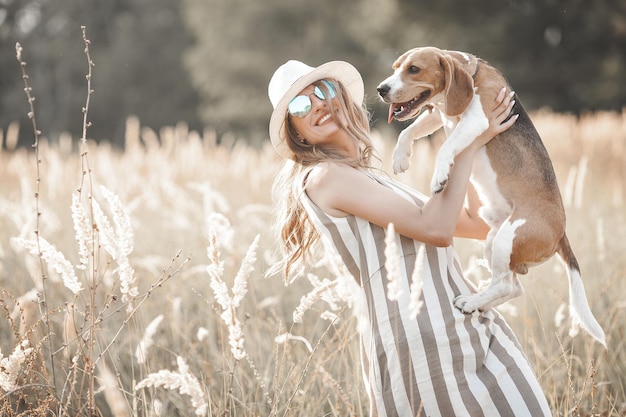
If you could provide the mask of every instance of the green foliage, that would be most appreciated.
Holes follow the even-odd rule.
[[[80,120],[82,104],[87,93],[84,83],[85,62],[80,27],[86,25],[88,35],[94,45],[92,57],[97,69],[93,78],[94,97],[92,102],[93,114],[90,136],[99,140],[106,139],[118,144],[122,144],[126,118],[132,114],[139,116],[143,123],[156,129],[183,120],[196,129],[200,123],[197,114],[198,98],[189,81],[181,59],[184,49],[193,42],[181,21],[177,0],[65,0],[43,1],[6,0],[0,3],[0,73],[0,126],[5,127],[13,120],[20,120],[25,130],[27,120],[19,69],[15,60],[15,43],[20,42],[24,48],[24,59],[29,63],[31,83],[36,100],[36,108],[41,129],[44,135],[54,140],[62,132],[70,132],[77,138],[81,132]],[[20,138],[22,144],[29,145],[32,141],[25,132]]]
[[[340,59],[354,62],[367,56],[362,39],[355,35],[356,30],[345,24],[347,16],[361,15],[361,9],[373,2],[323,0],[314,2],[299,0],[295,1],[269,0],[261,2],[251,2],[247,0],[214,0],[208,1],[186,0],[185,5],[187,21],[197,38],[197,44],[189,49],[186,61],[195,85],[202,96],[201,114],[204,122],[220,131],[232,130],[249,132],[252,138],[267,139],[267,122],[271,107],[267,95],[267,84],[273,70],[288,59],[299,59],[312,65],[317,65],[327,60]]]
[[[0,6],[0,126],[4,128],[15,119],[26,121],[18,70],[13,59],[15,41],[19,41],[25,48],[25,59],[32,62],[32,86],[38,98],[37,109],[43,134],[53,139],[61,132],[70,131],[77,137],[81,127],[74,123],[84,96],[80,26],[84,24],[93,43],[95,64],[92,137],[122,143],[125,117],[135,113],[145,125],[157,129],[184,120],[194,129],[202,124],[222,134],[230,131],[252,143],[267,140],[267,122],[272,108],[266,94],[267,83],[274,69],[291,57],[315,65],[337,58],[353,63],[364,75],[368,103],[376,125],[384,124],[386,112],[375,93],[377,83],[389,74],[393,59],[409,48],[428,45],[474,53],[502,70],[529,110],[545,107],[556,111],[580,113],[590,110],[620,110],[626,100],[626,2],[615,0],[479,0],[468,2],[445,0],[434,2],[399,0],[268,0],[253,2],[246,0],[2,0]],[[30,138],[22,137],[22,144],[29,144]]]

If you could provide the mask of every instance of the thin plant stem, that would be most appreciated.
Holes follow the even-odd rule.
[[[319,348],[323,340],[345,309],[346,307],[344,306],[337,316],[332,320],[323,333],[307,359],[305,366],[296,385],[293,390],[293,392],[286,404],[285,412],[283,413],[283,417],[285,417],[289,411],[292,402],[298,392],[299,388],[302,384],[307,373],[310,365],[312,361],[313,357]]]
[[[47,335],[52,333],[50,326],[46,290],[46,283],[47,277],[45,271],[43,256],[40,243],[40,220],[41,214],[39,206],[40,189],[41,181],[41,161],[39,153],[39,140],[41,133],[37,126],[34,104],[35,98],[32,94],[32,89],[29,84],[29,77],[26,71],[26,67],[27,63],[22,59],[22,53],[23,49],[19,42],[16,45],[16,58],[20,66],[22,77],[24,84],[24,90],[27,98],[29,109],[28,116],[31,121],[34,135],[34,142],[32,146],[34,148],[36,163],[36,170],[35,207],[36,211],[35,228],[35,233],[42,280],[42,287],[40,303],[43,309],[44,319],[44,323],[47,329]],[[54,357],[51,352],[53,351],[51,338],[47,339],[50,361],[50,366],[52,377],[52,387],[56,387],[56,382],[54,362]]]
[[[96,409],[95,402],[95,361],[93,360],[96,329],[97,322],[96,303],[97,277],[98,263],[96,257],[95,240],[97,239],[96,234],[96,228],[92,226],[92,250],[93,257],[91,279],[89,294],[90,299],[88,312],[90,335],[88,341],[85,369],[88,377],[88,409],[90,414],[94,414]],[[87,84],[87,92],[85,106],[82,108],[83,118],[81,144],[81,164],[82,168],[81,183],[79,190],[79,194],[82,192],[85,176],[87,176],[89,191],[89,205],[92,222],[93,225],[92,184],[91,170],[87,156],[87,131],[91,124],[88,119],[89,106],[91,97],[94,91],[91,84],[92,78],[92,71],[94,64],[91,59],[89,49],[90,41],[87,39],[85,26],[81,26],[82,38],[85,46],[84,51],[87,59],[88,67],[88,71],[86,76]]]
[[[142,297],[136,297],[140,300],[124,320],[111,340],[100,353],[94,363],[94,367],[98,362],[114,343],[117,339],[119,335],[142,305],[149,298],[153,291],[163,285],[168,280],[177,274],[190,259],[188,256],[174,271],[166,275],[165,274],[166,271],[171,268],[175,261],[180,257],[181,251],[179,251],[175,257],[171,261],[170,266],[164,270],[161,276],[147,291]]]

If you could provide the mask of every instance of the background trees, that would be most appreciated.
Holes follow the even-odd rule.
[[[61,132],[68,131],[78,138],[82,130],[81,111],[87,93],[85,79],[87,67],[80,27],[86,25],[88,38],[92,42],[91,55],[94,64],[93,87],[95,91],[91,101],[90,118],[93,124],[89,133],[95,139],[122,143],[127,115],[136,114],[145,125],[157,128],[184,120],[197,129],[200,125],[198,111],[198,93],[192,86],[182,59],[184,51],[195,41],[183,24],[177,0],[2,0],[0,4],[0,17],[6,17],[0,26],[0,126],[4,128],[13,120],[22,120],[22,126],[26,126],[26,105],[19,70],[15,56],[15,41],[22,43],[36,102],[38,123],[44,135],[53,140]],[[19,139],[30,142],[27,131]]]
[[[267,81],[276,67],[291,57],[316,65],[335,58],[352,62],[363,74],[374,123],[384,123],[386,111],[375,96],[375,85],[389,73],[390,64],[402,51],[416,46],[429,45],[475,53],[501,69],[530,110],[546,106],[556,111],[578,113],[589,110],[621,109],[626,101],[626,3],[620,0],[479,0],[472,2],[442,0],[435,2],[400,0],[265,0],[257,3],[246,0],[0,0],[0,127],[5,129],[12,120],[26,121],[26,107],[14,51],[16,40],[22,44],[37,102],[38,121],[45,136],[53,140],[63,130],[79,136],[81,127],[81,107],[86,93],[84,79],[86,68],[79,26],[86,25],[95,64],[90,137],[122,144],[126,116],[137,114],[143,124],[155,129],[184,120],[195,130],[207,125],[220,133],[231,132],[250,141],[265,140],[271,107],[266,94]],[[22,144],[31,141],[25,131],[21,138]]]

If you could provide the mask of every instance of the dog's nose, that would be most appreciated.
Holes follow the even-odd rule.
[[[386,84],[380,84],[377,88],[377,90],[379,94],[383,99],[390,90],[390,86]]]

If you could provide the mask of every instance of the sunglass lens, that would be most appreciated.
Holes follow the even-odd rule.
[[[314,91],[315,96],[321,100],[325,100],[326,98],[325,94],[321,88],[317,86],[315,86]]]
[[[301,95],[296,97],[289,103],[288,108],[289,113],[294,116],[301,118],[306,116],[310,112],[311,108],[311,102],[308,96]]]
[[[322,80],[322,81],[327,88],[328,90],[329,95],[331,99],[335,97],[336,95],[336,90],[334,84],[326,80]]]
[[[311,110],[312,104],[309,96],[305,95],[300,95],[291,100],[288,106],[288,110],[290,114],[296,117],[301,118],[305,117]],[[328,91],[329,98],[333,99],[336,95],[336,91],[334,86],[332,83],[325,80],[322,80]],[[322,89],[318,86],[315,86],[314,91],[315,96],[321,100],[326,100],[326,95]]]

